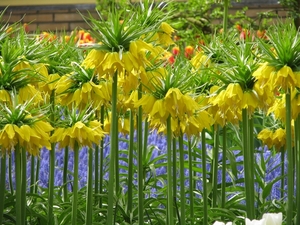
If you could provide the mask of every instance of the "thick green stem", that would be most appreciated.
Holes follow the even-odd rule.
[[[10,157],[8,158],[9,166],[8,164],[9,168],[8,167],[9,171],[8,174],[9,178],[9,183],[11,195],[13,195],[14,191],[12,177],[12,157]]]
[[[290,89],[288,89],[286,95],[286,125],[286,138],[287,158],[287,175],[288,173],[287,180],[287,200],[286,215],[286,219],[287,225],[291,225],[293,224],[292,219],[293,221],[293,206],[294,200],[293,202],[294,194],[294,170],[293,163],[294,157],[293,159],[292,142],[292,135],[291,120],[292,122],[291,115],[291,93]]]
[[[184,156],[185,156],[184,152],[183,141],[183,135],[180,135],[179,138],[179,158],[180,176],[180,216],[181,214],[180,223],[181,225],[185,225],[186,224],[185,209],[186,202],[185,189],[185,178],[184,167],[185,161]]]
[[[120,172],[119,165],[119,145],[118,143],[115,147],[115,153],[116,151],[115,158],[115,183],[116,189],[115,187],[116,193],[118,193],[119,195],[120,191],[120,177],[119,170]],[[116,133],[119,134],[119,130],[118,125],[119,122],[117,122],[116,131],[117,129]],[[119,116],[117,113],[117,115],[119,121]]]
[[[138,171],[137,169],[138,185],[138,218],[139,224],[144,224],[144,178],[143,157],[143,122],[142,118],[143,114],[141,105],[138,109],[137,122],[137,163]],[[142,96],[142,86],[140,83],[138,93],[139,100]]]
[[[212,193],[212,208],[217,207],[218,187],[218,167],[219,149],[219,126],[217,125],[215,125],[214,134],[214,139],[213,154],[212,158],[213,156],[212,175],[213,188]]]
[[[54,224],[53,206],[54,196],[54,186],[55,166],[55,143],[51,143],[51,147],[49,161],[49,179],[48,190],[49,188],[48,197],[48,225],[50,225]],[[55,93],[53,90],[50,96],[51,111],[50,120],[52,126],[54,126],[55,104]]]
[[[22,186],[21,163],[22,158],[20,149],[18,145],[15,148],[15,174],[16,192],[16,202],[15,206],[16,216],[16,225],[24,225],[25,223],[25,221],[23,221],[23,212],[24,208],[22,208]]]
[[[281,160],[281,176],[282,174],[281,183],[280,196],[281,200],[284,196],[285,190],[284,191],[285,181],[285,176],[284,178],[285,170],[285,151],[282,147],[280,152]]]
[[[248,113],[247,109],[243,109],[242,112],[242,121],[243,137],[243,141],[244,171],[245,184],[246,204],[246,209],[247,217],[252,220],[255,219],[255,207],[254,202],[255,197],[254,186],[254,170],[253,155],[251,155],[253,151],[252,152],[250,148],[249,137],[250,133],[249,124]]]
[[[202,196],[203,202],[203,223],[201,224],[208,224],[208,203],[207,186],[207,177],[206,162],[207,158],[206,153],[207,155],[206,148],[206,138],[205,136],[206,132],[204,128],[201,133],[201,139],[202,157],[202,180],[203,192]]]
[[[1,165],[0,178],[0,182],[1,184],[5,184],[6,170],[6,153],[2,153],[1,158]],[[5,195],[6,189],[7,188],[3,187],[1,188],[0,189],[0,224],[3,224],[3,213],[5,201]]]
[[[295,142],[296,160],[296,180],[299,181],[300,179],[300,131],[300,117],[299,114],[295,122],[295,128],[294,126],[295,134]],[[300,182],[297,182],[296,191],[297,191],[296,195],[297,207],[295,208],[300,209]],[[296,215],[296,224],[300,224],[300,214],[299,211]]]
[[[117,97],[118,93],[117,92],[118,74],[116,71],[113,76],[112,90],[111,111],[111,123],[110,144],[110,156],[109,171],[108,192],[108,199],[107,216],[107,220],[106,225],[113,225],[114,223],[114,213],[115,215],[114,206],[114,196],[116,191],[115,188],[115,179],[116,175],[115,166],[116,162],[115,162],[117,151],[116,153],[118,142],[118,129],[117,102]]]
[[[95,157],[94,155],[95,159],[94,165],[95,170],[94,171],[95,175],[94,180],[94,191],[95,195],[94,199],[95,203],[99,203],[98,202],[99,197],[98,199],[99,187],[99,146],[100,142],[99,144],[95,145]],[[99,114],[97,110],[96,114],[96,118],[99,119]]]
[[[93,224],[92,216],[93,214],[93,150],[94,149],[90,148],[88,150],[88,176],[87,189],[86,208],[86,214],[85,223],[86,225],[90,225]]]
[[[68,202],[68,171],[69,155],[69,148],[67,145],[64,150],[64,158],[63,175],[63,198],[64,202]]]
[[[73,182],[73,195],[72,210],[71,219],[72,225],[76,225],[77,223],[77,216],[78,198],[78,176],[79,158],[79,146],[77,142],[78,141],[75,141],[74,146],[74,162],[73,175],[74,173]]]
[[[103,192],[103,188],[104,172],[104,140],[103,138],[100,142],[100,154],[99,173],[100,174],[99,177],[100,181],[99,182],[99,191],[100,195],[99,204],[99,208],[102,208],[102,196],[101,196]],[[103,128],[104,122],[104,107],[102,104],[101,108],[100,121],[102,125],[102,129]]]
[[[146,119],[144,122],[144,131],[143,146],[143,152],[145,158],[147,154],[148,141],[149,131],[149,123]]]
[[[26,197],[27,179],[27,157],[26,150],[23,146],[21,149],[20,147],[21,153],[21,171],[22,187],[22,210],[23,208],[22,217],[22,222],[23,220],[25,224],[26,222],[26,212],[27,204]]]
[[[133,175],[134,177],[133,170],[133,157],[134,139],[134,111],[132,110],[130,110],[130,123],[129,140],[128,159],[128,193],[127,191],[128,196],[128,200],[127,205],[129,215],[131,212],[132,214],[133,204]]]
[[[31,194],[34,193],[35,185],[36,182],[35,177],[36,179],[35,172],[35,158],[37,158],[33,155],[31,155],[30,173],[30,192]]]
[[[174,220],[173,201],[173,193],[173,187],[169,184],[173,184],[172,164],[172,135],[171,124],[171,120],[170,115],[167,120],[167,185],[167,223],[165,224],[174,224]]]
[[[176,205],[177,200],[176,196],[177,190],[177,138],[175,137],[173,137],[172,140],[173,156],[172,154],[173,159],[172,160],[173,164],[172,168],[173,180],[173,185],[172,183],[173,189],[173,200]],[[174,213],[176,213],[176,208],[174,208]]]
[[[223,128],[223,132],[222,139],[223,137],[222,144],[222,176],[221,193],[221,208],[225,208],[226,200],[226,163],[227,141],[227,128],[225,124]]]
[[[188,156],[189,174],[189,192],[190,210],[190,217],[191,224],[194,224],[194,192],[193,194],[194,186],[194,179],[193,162],[192,149],[190,137],[188,139]]]
[[[229,4],[229,0],[224,0],[224,5],[223,20],[223,33],[225,36],[227,32],[228,22],[228,12]]]
[[[35,174],[36,178],[35,176],[35,181],[37,181],[39,180],[39,176],[40,166],[40,159],[41,158],[37,157],[36,162],[36,170]],[[38,183],[36,182],[34,186],[34,193],[37,193],[38,185]]]

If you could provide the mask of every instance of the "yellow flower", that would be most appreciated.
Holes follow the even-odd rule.
[[[6,150],[8,153],[15,148],[17,144],[31,154],[36,155],[38,154],[40,149],[43,147],[50,149],[50,133],[53,129],[49,123],[44,121],[39,120],[35,122],[30,126],[26,125],[18,126],[14,124],[6,124],[0,132],[0,144],[2,148],[3,154]]]
[[[278,151],[283,147],[285,146],[286,142],[286,133],[285,129],[281,128],[279,128],[274,132],[273,137],[273,144],[276,150]]]
[[[204,67],[209,67],[211,65],[211,61],[209,57],[206,54],[205,55],[203,51],[198,51],[200,52],[197,52],[195,56],[193,56],[191,60],[191,64],[197,69]]]
[[[258,103],[258,107],[265,111],[268,110],[269,107],[272,106],[275,100],[275,96],[273,92],[273,88],[271,87],[270,83],[263,86],[261,86],[259,82],[255,82],[253,88],[253,90],[257,95],[259,99]]]
[[[101,127],[101,123],[95,120],[89,122],[88,125],[85,124],[81,121],[77,121],[73,126],[65,128],[57,128],[54,132],[50,139],[51,142],[55,143],[59,143],[60,148],[65,148],[63,147],[69,146],[74,149],[75,142],[76,142],[81,146],[85,146],[92,147],[93,144],[98,144],[100,140],[104,137],[105,133],[102,129]]]
[[[40,91],[37,90],[33,85],[29,84],[19,89],[18,96],[19,103],[24,103],[28,101],[33,100],[33,103],[39,103],[43,102],[43,99],[41,95]]]
[[[261,130],[257,136],[257,138],[261,140],[263,144],[268,146],[268,148],[271,148],[273,145],[273,131],[267,128],[266,128],[262,130]]]
[[[0,90],[0,102],[8,103],[11,102],[11,98],[9,92],[6,90]]]
[[[134,107],[137,108],[141,106],[143,109],[144,113],[149,114],[151,112],[156,101],[156,99],[153,95],[147,94],[149,95],[143,95],[141,99],[140,99],[135,102],[134,103]]]
[[[241,87],[238,83],[230,83],[227,87],[224,94],[224,100],[225,100],[227,105],[231,107],[234,106],[238,108],[242,108],[240,106],[242,102],[243,98],[243,91]]]
[[[174,31],[173,27],[168,24],[169,23],[163,22],[162,21],[160,28],[163,32],[169,35],[173,35],[171,34],[175,32]]]
[[[300,87],[300,78],[299,73],[297,73],[295,74],[290,67],[285,65],[276,73],[272,73],[271,80],[272,78],[272,82],[275,87],[280,87],[287,91],[288,88],[292,88],[298,86]]]
[[[259,102],[258,96],[252,91],[246,91],[245,93],[244,91],[242,102],[242,108],[247,108],[249,113],[252,114],[258,106]]]
[[[268,65],[267,61],[266,63],[264,63],[253,73],[253,77],[255,77],[259,83],[259,86],[263,89],[265,85],[268,85],[272,73],[273,75],[276,71],[274,67]]]

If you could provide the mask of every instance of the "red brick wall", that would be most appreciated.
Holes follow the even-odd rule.
[[[64,31],[68,32],[78,28],[88,29],[89,28],[82,18],[82,16],[78,13],[78,9],[82,14],[87,15],[88,10],[93,16],[97,18],[95,10],[95,5],[58,5],[54,6],[30,6],[10,7],[6,9],[5,14],[2,19],[11,23],[21,20],[25,23],[29,23],[29,27],[31,31]],[[253,17],[257,17],[257,13],[261,12],[272,11],[280,17],[286,17],[286,10],[279,5],[256,5],[258,4],[249,6],[245,16],[255,18]],[[244,5],[237,4],[229,10],[229,13],[235,13],[236,10],[240,10]],[[222,22],[217,20],[214,23]],[[4,10],[3,6],[0,11]]]

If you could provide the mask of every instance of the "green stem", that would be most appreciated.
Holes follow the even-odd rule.
[[[93,150],[94,149],[90,148],[88,150],[88,177],[87,190],[86,209],[86,214],[85,223],[86,225],[90,225],[93,224],[92,216],[93,214]]]
[[[21,186],[22,192],[21,190],[22,194],[22,210],[23,208],[22,217],[22,222],[23,220],[25,225],[26,221],[26,212],[27,204],[26,197],[27,179],[27,159],[26,150],[23,146],[21,149],[20,147],[21,153],[21,170],[22,188]]]
[[[223,20],[223,33],[225,36],[227,32],[228,22],[228,12],[229,4],[229,0],[224,0],[224,5]]]
[[[100,174],[99,179],[100,179],[99,186],[100,199],[99,200],[99,208],[102,208],[102,204],[103,200],[102,199],[103,189],[104,171],[104,139],[101,139],[100,144],[100,155],[99,174]],[[102,104],[101,108],[100,121],[102,125],[102,129],[103,128],[104,120],[104,107]]]
[[[280,152],[281,156],[281,176],[282,174],[281,183],[281,187],[280,194],[281,200],[284,196],[284,192],[285,193],[284,189],[285,177],[284,178],[285,170],[285,151],[282,147]]]
[[[22,208],[22,186],[21,163],[22,158],[21,153],[19,146],[18,144],[15,148],[15,170],[16,196],[16,202],[15,206],[16,216],[16,225],[24,225],[25,223],[25,221],[23,221],[23,212],[24,208]]]
[[[167,120],[167,185],[167,223],[165,224],[174,224],[174,218],[173,213],[174,215],[173,206],[173,193],[173,188],[171,184],[173,183],[173,175],[171,171],[172,171],[172,138],[171,121],[171,117],[169,116]]]
[[[116,193],[120,193],[120,177],[119,170],[120,172],[119,167],[119,144],[117,144],[115,147],[115,153],[116,151],[115,158],[115,183],[116,189],[115,187]],[[117,113],[117,119],[118,117],[116,128],[116,133],[119,134],[118,125],[118,123],[119,117]],[[116,142],[118,143],[120,142]]]
[[[11,195],[13,195],[14,191],[12,177],[12,157],[9,157],[8,159],[9,163],[8,167],[9,166],[8,170],[9,168],[9,175],[8,173],[9,177],[9,183]]]
[[[1,157],[1,161],[0,182],[1,184],[5,184],[6,170],[6,151],[4,154],[3,151]],[[6,189],[7,188],[3,187],[1,188],[0,189],[0,224],[3,224],[3,215],[5,200],[5,195]]]
[[[287,225],[292,225],[293,213],[293,208],[294,188],[294,172],[293,163],[294,157],[293,159],[292,142],[292,134],[291,129],[292,131],[291,124],[292,119],[291,116],[291,93],[290,89],[288,89],[286,95],[286,124],[285,122],[286,128],[286,138],[287,158],[287,175],[288,173],[287,180],[287,200],[286,217]]]
[[[114,223],[114,205],[115,185],[115,178],[116,174],[115,167],[115,161],[117,152],[116,151],[118,143],[118,135],[117,130],[118,132],[117,125],[118,127],[117,106],[117,93],[118,74],[116,71],[113,76],[112,90],[111,111],[111,123],[110,144],[110,156],[109,171],[108,192],[108,199],[107,216],[107,220],[106,224],[109,225],[113,225]]]
[[[206,162],[207,158],[206,153],[207,155],[206,148],[206,138],[205,136],[206,132],[204,128],[201,133],[201,139],[202,157],[202,179],[203,185],[202,183],[203,189],[203,197],[202,195],[203,203],[203,223],[201,224],[208,224],[208,205],[207,186],[207,177]]]
[[[194,181],[193,176],[194,178],[193,163],[192,148],[191,143],[190,136],[188,139],[188,156],[189,174],[189,191],[190,209],[190,217],[191,224],[194,224],[194,195],[193,191],[194,185]]]
[[[31,155],[31,159],[30,174],[30,192],[31,194],[34,193],[35,185],[36,182],[35,177],[36,179],[35,172],[35,158],[37,158],[33,155]]]
[[[98,199],[99,187],[99,146],[100,142],[98,145],[95,145],[95,163],[94,161],[95,167],[94,166],[95,170],[94,174],[95,172],[94,185],[94,191],[95,195],[94,199],[96,204],[98,204],[98,201],[99,197]]]
[[[295,131],[295,142],[296,160],[296,180],[299,181],[300,179],[300,131],[300,115],[298,115],[296,120],[294,129]],[[296,197],[297,207],[295,208],[300,209],[300,182],[297,182],[296,190],[297,190]],[[296,215],[296,224],[300,224],[300,214],[299,211]]]
[[[146,119],[144,122],[144,131],[143,146],[143,152],[145,158],[147,154],[148,141],[149,131],[149,123]]]
[[[185,178],[184,167],[185,161],[184,156],[185,156],[184,152],[183,141],[183,136],[182,133],[179,137],[179,153],[180,157],[179,158],[180,176],[180,213],[181,217],[180,219],[181,225],[185,225],[186,224],[185,211],[186,200],[185,191]]]
[[[133,170],[133,157],[134,139],[134,111],[132,110],[130,110],[130,123],[129,140],[128,159],[128,185],[128,201],[127,206],[129,215],[131,212],[132,214],[133,204],[133,175],[134,177]]]
[[[74,173],[73,182],[73,195],[72,210],[71,219],[72,225],[76,225],[77,223],[77,216],[78,198],[78,176],[79,158],[79,146],[77,142],[78,141],[75,141],[74,146],[74,162],[73,175]]]
[[[49,188],[48,197],[48,225],[50,225],[54,224],[53,206],[54,198],[54,186],[55,166],[55,143],[51,143],[51,147],[49,161],[49,179],[48,190]],[[54,126],[54,119],[55,111],[54,113],[55,107],[55,93],[56,92],[52,91],[50,97],[51,112],[50,119],[51,125]]]
[[[39,177],[40,165],[40,159],[41,158],[37,157],[36,162],[36,168],[35,177],[36,175],[35,180],[36,182],[34,186],[34,193],[37,193],[38,186],[38,182],[36,181],[39,181]]]
[[[173,165],[172,167],[173,181],[173,200],[176,205],[177,199],[177,195],[176,197],[177,189],[177,141],[176,137],[173,137],[172,140],[173,155],[171,156],[173,157],[172,161]],[[176,208],[174,208],[174,213],[176,213]],[[179,216],[178,217],[179,219]]]
[[[217,197],[218,189],[218,167],[219,149],[219,126],[217,125],[215,125],[214,134],[214,139],[213,156],[212,175],[213,188],[212,193],[212,206],[213,208],[217,207]]]
[[[243,144],[244,166],[244,173],[245,183],[246,205],[246,209],[247,217],[252,221],[255,217],[255,208],[254,201],[255,197],[254,188],[254,165],[252,159],[253,159],[252,152],[249,145],[250,145],[249,140],[249,124],[248,113],[247,109],[243,109],[242,112],[242,118],[243,140]]]
[[[68,202],[68,171],[69,155],[69,148],[67,145],[64,150],[64,158],[63,175],[63,198],[64,202]]]
[[[222,139],[223,137],[222,148],[223,146],[222,153],[222,176],[221,193],[221,208],[225,208],[226,200],[226,162],[227,156],[226,158],[227,146],[227,128],[225,124],[223,128],[223,132]]]
[[[143,157],[143,138],[142,134],[143,134],[142,108],[141,105],[138,109],[137,122],[137,164],[138,190],[138,218],[139,224],[144,224],[144,178]],[[138,98],[139,100],[142,96],[142,86],[140,83],[138,93]]]

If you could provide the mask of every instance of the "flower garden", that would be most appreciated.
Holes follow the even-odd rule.
[[[147,1],[125,10],[112,10],[106,19],[99,13],[99,17],[83,17],[90,27],[90,31],[76,30],[70,34],[32,33],[28,32],[26,24],[1,22],[0,32],[0,127],[1,166],[0,171],[0,223],[5,225],[46,224],[52,225],[77,224],[121,224],[185,225],[198,224],[242,224],[287,225],[300,224],[300,195],[299,191],[300,163],[300,72],[300,34],[290,19],[276,21],[267,30],[256,32],[250,28],[228,28],[225,13],[223,31],[211,34],[184,45],[178,44],[175,30],[167,22],[169,10],[165,10],[166,4],[151,4]]]

